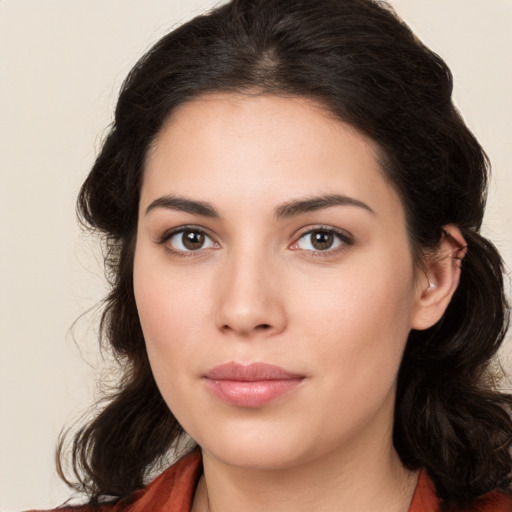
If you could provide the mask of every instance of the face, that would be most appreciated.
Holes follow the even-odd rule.
[[[235,466],[257,468],[283,468],[334,454],[344,455],[355,448],[389,440],[392,424],[396,377],[407,336],[414,321],[419,292],[401,202],[381,171],[377,147],[362,135],[304,99],[212,93],[181,106],[164,127],[148,155],[141,195],[134,269],[135,296],[152,369],[164,399],[177,419],[208,455]]]

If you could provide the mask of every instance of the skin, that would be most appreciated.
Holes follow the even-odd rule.
[[[148,155],[141,195],[134,269],[135,296],[152,369],[165,401],[185,429],[203,449],[204,473],[196,494],[193,510],[228,511],[376,510],[407,511],[418,476],[403,469],[391,442],[396,377],[409,330],[427,328],[441,317],[458,282],[458,267],[452,258],[433,257],[420,268],[413,263],[402,202],[380,169],[377,145],[306,99],[265,95],[211,94],[182,105],[168,120]],[[215,366],[232,361],[243,364],[266,361],[302,376],[301,384],[291,392],[257,408],[231,406],[210,393],[203,374]],[[282,213],[290,202],[334,195],[351,198],[347,202],[306,211]],[[173,230],[189,226],[206,234],[203,246],[190,251],[183,243],[182,233],[168,234]],[[319,250],[313,245],[310,230],[334,230],[332,249]],[[185,203],[169,202],[169,196],[207,203],[211,210],[182,211]],[[444,240],[439,253],[449,255],[455,251],[452,238]],[[456,239],[458,230],[446,227]]]

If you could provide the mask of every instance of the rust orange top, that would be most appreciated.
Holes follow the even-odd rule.
[[[170,467],[143,489],[135,492],[130,498],[113,505],[103,505],[99,507],[81,506],[65,506],[54,510],[54,512],[190,512],[195,489],[202,472],[200,452],[196,451],[186,456]],[[426,471],[422,471],[408,512],[441,512],[440,502],[436,495],[433,484],[427,475]],[[449,508],[446,512],[512,512],[512,497],[496,492],[492,492],[483,496],[470,505],[462,508]]]

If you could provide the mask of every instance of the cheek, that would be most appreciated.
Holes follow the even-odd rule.
[[[154,251],[145,251],[143,247],[137,249],[134,266],[134,290],[138,312],[151,364],[157,378],[159,372],[178,367],[186,360],[193,358],[197,354],[199,334],[205,324],[204,319],[207,314],[206,309],[207,302],[204,298],[207,291],[205,282],[182,272],[173,272],[168,265],[163,267],[154,256]]]
[[[311,292],[302,306],[303,327],[306,339],[317,340],[313,348],[316,355],[331,372],[325,371],[325,378],[332,377],[332,383],[341,380],[347,385],[346,390],[353,389],[356,400],[358,390],[367,388],[382,392],[378,388],[384,384],[393,385],[410,329],[410,322],[414,296],[414,284],[412,266],[409,261],[399,262],[383,262],[381,256],[379,265],[371,265],[371,261],[359,267],[351,267],[349,272],[316,283],[309,288]]]
[[[205,338],[202,328],[205,324],[204,300],[197,300],[202,292],[197,288],[198,280],[191,282],[160,268],[156,265],[146,265],[144,259],[140,258],[134,267],[134,288],[137,306],[149,360],[156,383],[168,407],[179,421],[187,425],[191,423],[189,418],[192,411],[190,406],[191,400],[189,395],[197,389],[197,360],[202,348],[200,340]],[[194,400],[195,407],[201,408],[201,401]]]

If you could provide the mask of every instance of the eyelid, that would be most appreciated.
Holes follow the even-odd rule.
[[[294,236],[294,242],[291,244],[290,249],[320,256],[327,256],[346,249],[348,247],[354,244],[353,236],[348,232],[339,228],[327,225],[316,225],[305,228]],[[341,241],[341,245],[332,249],[320,250],[303,249],[296,247],[300,239],[317,231],[332,233]]]
[[[201,226],[190,224],[185,224],[187,225],[182,225],[167,229],[160,235],[156,238],[156,243],[164,243],[175,234],[186,231],[196,231],[204,234],[210,238],[214,240],[214,236],[209,232],[209,230]]]
[[[220,247],[220,245],[212,234],[205,228],[195,225],[181,225],[167,230],[157,238],[156,243],[160,245],[165,245],[165,248],[169,253],[183,257],[196,256],[208,250],[212,249],[212,247],[202,248],[195,250],[186,250],[188,251],[181,250],[171,247],[167,243],[173,236],[186,231],[191,231],[204,234],[208,238],[217,246],[216,248]]]
[[[301,229],[298,233],[294,235],[294,241],[289,245],[289,249],[306,253],[312,256],[328,256],[342,251],[354,244],[353,236],[345,230],[328,225],[313,225]],[[341,244],[335,248],[323,250],[302,249],[296,246],[301,238],[317,231],[322,231],[332,233],[337,237]],[[175,235],[187,231],[195,231],[201,233],[208,237],[219,249],[220,245],[215,236],[210,233],[208,229],[200,226],[188,224],[174,227],[167,230],[157,238],[156,243],[160,245],[164,245]],[[184,257],[198,255],[206,250],[212,249],[211,247],[203,249],[185,251],[166,246],[166,250],[173,254]]]

